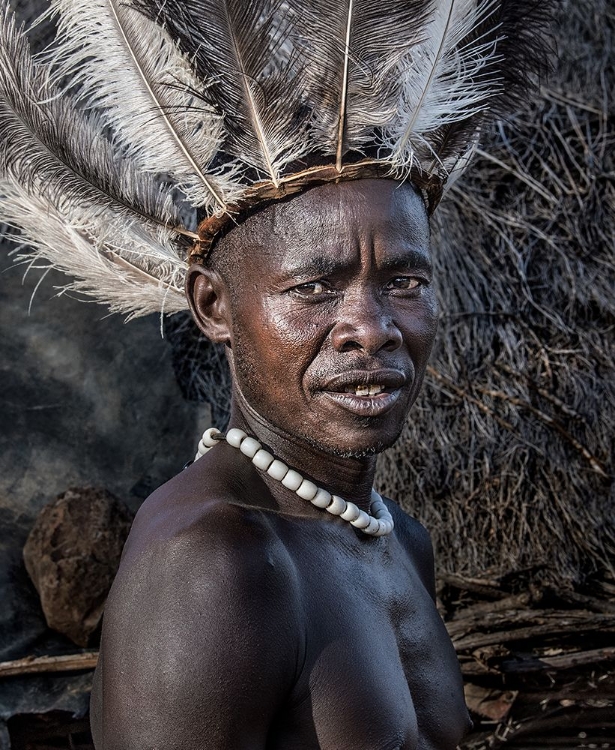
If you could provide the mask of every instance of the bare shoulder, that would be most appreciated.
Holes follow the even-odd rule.
[[[144,566],[163,578],[181,576],[181,585],[188,586],[204,576],[212,586],[221,581],[226,572],[232,571],[233,582],[238,586],[249,584],[255,575],[262,582],[280,580],[287,589],[294,571],[291,559],[265,514],[240,502],[242,492],[230,482],[197,473],[195,467],[178,475],[154,492],[144,503],[137,514],[123,554],[117,585],[123,585],[126,572],[131,574]]]
[[[105,611],[102,642],[103,662],[92,697],[99,737],[96,748],[173,747],[176,733],[187,738],[186,748],[200,746],[199,733],[207,731],[211,748],[243,747],[241,716],[245,718],[253,738],[266,734],[267,722],[292,685],[299,660],[299,609],[294,568],[283,545],[269,526],[266,515],[234,503],[232,494],[187,476],[174,479],[151,496],[137,514]],[[242,713],[237,707],[237,696],[251,696]],[[261,691],[253,693],[254,686],[264,683]]]
[[[388,498],[384,498],[394,520],[396,537],[412,560],[425,586],[435,600],[435,586],[434,553],[430,534],[423,524],[400,508],[398,504]]]
[[[278,616],[282,605],[292,603],[298,589],[295,568],[286,548],[273,529],[266,514],[236,502],[237,492],[222,482],[201,482],[195,473],[183,472],[151,495],[139,510],[128,538],[106,612],[107,620],[126,610],[126,601],[146,599],[148,606],[142,611],[144,620],[163,606],[176,620],[182,611],[187,619],[195,610],[215,612],[216,618],[232,621],[247,616],[254,625],[261,620],[265,628],[271,625],[270,618]],[[215,610],[216,598],[224,600],[224,608]]]

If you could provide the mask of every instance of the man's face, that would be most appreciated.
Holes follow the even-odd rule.
[[[230,342],[233,377],[248,405],[277,430],[337,455],[364,456],[385,449],[398,438],[409,409],[418,394],[435,334],[437,309],[431,279],[428,220],[422,201],[412,188],[387,180],[367,180],[317,187],[285,204],[272,206],[233,231],[232,241],[241,243],[242,262],[226,280],[231,292]]]

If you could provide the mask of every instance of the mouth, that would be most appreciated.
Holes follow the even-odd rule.
[[[407,382],[405,375],[397,370],[383,370],[370,371],[353,371],[344,373],[329,380],[321,391],[326,398],[332,401],[346,410],[363,417],[375,417],[387,413],[398,401]]]

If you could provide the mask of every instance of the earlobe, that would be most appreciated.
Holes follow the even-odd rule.
[[[220,274],[213,270],[198,264],[194,264],[189,269],[186,276],[185,292],[193,318],[201,331],[214,343],[230,343],[230,323],[228,297],[228,291],[225,283]]]

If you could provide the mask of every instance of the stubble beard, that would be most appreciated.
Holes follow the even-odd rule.
[[[393,439],[385,440],[379,440],[374,444],[361,448],[355,448],[339,446],[335,446],[321,441],[306,434],[299,435],[308,443],[318,450],[337,458],[346,459],[355,459],[360,460],[374,457],[388,449],[395,443],[401,434],[401,428]],[[366,417],[366,427],[370,426]]]

